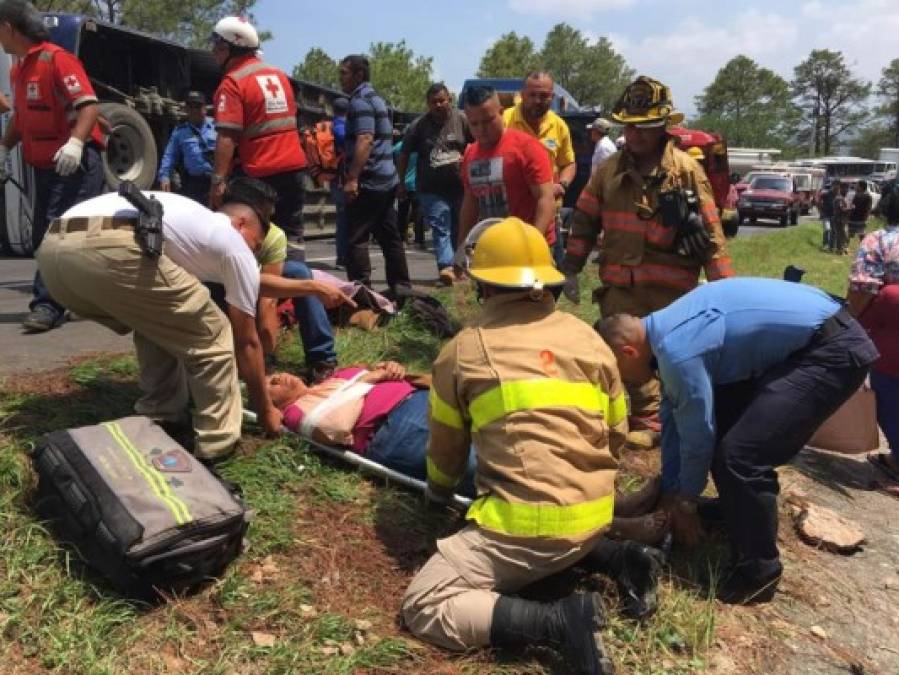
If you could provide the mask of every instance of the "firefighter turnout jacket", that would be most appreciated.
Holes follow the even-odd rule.
[[[433,366],[430,400],[430,435],[427,464],[428,481],[432,490],[448,491],[457,484],[465,469],[472,440],[479,458],[476,477],[477,495],[466,516],[486,530],[519,539],[547,538],[579,542],[595,536],[612,522],[618,451],[624,443],[627,431],[625,399],[614,356],[606,344],[590,327],[572,315],[557,310],[549,292],[536,302],[525,292],[489,297],[479,318],[446,345]]]
[[[239,132],[238,154],[243,171],[249,176],[260,177],[302,169],[306,166],[306,158],[302,148],[297,128],[296,103],[289,79],[281,69],[265,64],[254,55],[233,59],[214,96],[216,129]]]
[[[687,292],[697,286],[702,266],[709,281],[734,276],[711,186],[702,168],[686,153],[676,148],[671,138],[664,149],[660,165],[650,177],[643,177],[636,170],[633,157],[625,148],[602,165],[594,172],[578,199],[566,250],[565,273],[579,273],[602,231],[599,274],[604,286],[639,287],[659,286]],[[712,249],[704,266],[676,252],[677,228],[664,225],[658,211],[659,193],[673,189],[693,190],[698,195],[700,215],[712,241]]]
[[[98,99],[79,59],[68,51],[54,44],[45,41],[33,45],[21,61],[14,66],[11,72],[15,126],[21,138],[24,159],[31,166],[41,169],[51,169],[55,167],[54,155],[69,140],[79,106],[97,103]],[[104,136],[96,123],[89,139],[101,150],[105,147]]]

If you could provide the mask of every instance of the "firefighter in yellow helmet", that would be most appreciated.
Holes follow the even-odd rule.
[[[670,88],[651,78],[642,75],[627,87],[611,113],[612,120],[624,126],[625,144],[621,151],[595,171],[578,199],[561,269],[567,275],[565,293],[574,303],[579,301],[578,275],[602,232],[598,273],[603,285],[593,294],[603,317],[623,312],[641,317],[664,307],[696,286],[703,270],[709,281],[734,275],[710,184],[704,172],[690,156],[677,148],[675,139],[667,130],[683,121],[683,114],[674,110]],[[658,436],[660,395],[659,382],[655,379],[631,390],[630,442],[643,446],[653,446]]]
[[[705,156],[701,148],[694,146],[686,150],[689,156],[693,158],[696,162],[701,164],[704,160]]]
[[[609,673],[614,671],[598,633],[605,623],[599,595],[576,593],[550,604],[513,597],[520,588],[579,562],[599,544],[612,519],[617,456],[626,436],[626,403],[612,352],[590,327],[569,313],[556,311],[554,293],[565,281],[554,266],[548,245],[539,230],[515,217],[476,226],[466,243],[474,242],[467,273],[476,282],[483,306],[480,316],[446,345],[433,365],[427,469],[429,495],[438,502],[447,498],[462,476],[472,441],[477,452],[476,498],[467,512],[467,527],[437,543],[437,551],[412,580],[402,604],[406,626],[418,637],[457,652],[485,646],[521,649],[533,643],[554,646],[567,656],[577,673]]]

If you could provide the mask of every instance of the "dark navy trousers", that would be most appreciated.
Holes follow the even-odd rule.
[[[878,353],[864,329],[842,309],[816,333],[809,344],[759,378],[720,386],[715,388],[715,408],[718,440],[712,467],[712,475],[718,490],[731,544],[732,562],[745,577],[763,582],[779,575],[782,569],[777,548],[777,498],[779,486],[775,467],[788,463],[805,445],[821,424],[860,387]]]

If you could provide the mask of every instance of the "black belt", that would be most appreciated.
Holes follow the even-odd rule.
[[[50,224],[47,231],[48,233],[75,232],[84,232],[88,231],[92,218],[84,217],[73,217],[69,218],[56,218]],[[134,218],[104,217],[100,225],[100,230],[132,230],[138,221]]]

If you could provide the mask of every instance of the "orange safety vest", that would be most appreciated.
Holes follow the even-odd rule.
[[[24,158],[31,166],[42,169],[54,168],[54,156],[62,145],[69,139],[77,114],[74,106],[85,103],[95,103],[97,98],[80,61],[58,45],[46,41],[33,46],[22,60],[13,69],[13,105],[16,127],[21,139]],[[95,124],[90,139],[101,149],[105,147],[105,141],[99,125]],[[57,69],[61,77],[63,86],[56,79]],[[70,56],[64,62],[60,55]]]
[[[250,57],[239,62],[227,72],[215,95],[216,107],[216,127],[240,132],[238,153],[243,170],[250,176],[260,177],[304,168],[307,163],[297,130],[296,103],[290,81],[281,70],[266,64],[255,57]],[[239,105],[242,111],[236,109]]]

